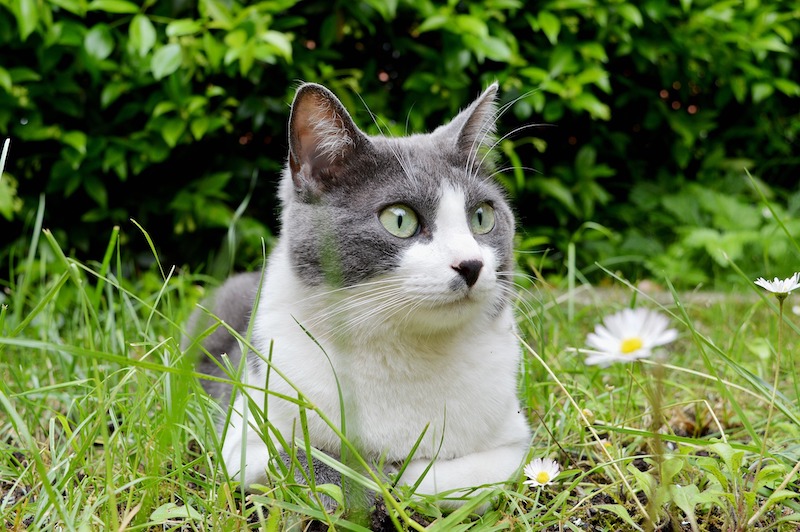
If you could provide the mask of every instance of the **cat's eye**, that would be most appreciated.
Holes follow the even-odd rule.
[[[472,232],[475,234],[486,234],[494,228],[495,222],[494,208],[486,202],[483,202],[473,211],[470,222]]]
[[[419,222],[416,214],[413,210],[406,206],[401,204],[394,204],[383,209],[379,214],[379,219],[384,228],[393,235],[402,238],[408,238],[417,234],[419,227]]]

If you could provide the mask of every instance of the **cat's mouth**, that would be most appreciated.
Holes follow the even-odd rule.
[[[461,286],[448,292],[446,296],[437,298],[435,306],[443,308],[449,308],[467,305],[475,305],[484,303],[488,293],[484,290],[473,287],[467,287],[462,284]]]

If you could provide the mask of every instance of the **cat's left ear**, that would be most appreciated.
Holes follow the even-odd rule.
[[[457,150],[465,157],[478,163],[484,160],[483,156],[475,157],[493,146],[497,115],[496,99],[499,86],[497,81],[488,87],[480,96],[454,118],[447,127],[457,129],[456,144]]]
[[[370,142],[356,126],[349,114],[336,96],[326,88],[318,84],[306,83],[298,89],[292,107],[289,123],[289,166],[296,189],[315,194],[336,183],[343,178],[344,168],[349,157]]]

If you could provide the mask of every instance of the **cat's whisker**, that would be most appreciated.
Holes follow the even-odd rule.
[[[483,180],[484,182],[494,180],[498,175],[516,170],[521,170],[528,171],[534,173],[541,174],[540,171],[531,167],[519,166],[521,167],[512,166],[508,166],[497,170],[490,174]]]
[[[472,168],[480,168],[484,164],[487,157],[490,153],[494,151],[497,146],[505,140],[522,131],[538,127],[544,127],[553,126],[550,124],[541,124],[536,123],[532,124],[527,124],[518,127],[503,135],[492,143],[487,149],[479,164]]]
[[[407,298],[399,297],[392,297],[378,305],[373,305],[366,308],[360,313],[346,319],[342,325],[334,330],[334,336],[339,337],[343,337],[354,332],[362,329],[362,325],[370,321],[376,321],[376,316],[380,316],[380,322],[387,322],[398,312],[408,305],[409,301]],[[370,333],[373,331],[365,331]]]
[[[404,292],[402,287],[397,287],[390,290],[383,289],[379,290],[374,290],[368,293],[355,294],[346,299],[333,304],[323,312],[315,315],[310,324],[316,325],[322,323],[342,314],[346,313],[364,306],[370,306],[396,294]]]
[[[494,109],[489,122],[490,126],[485,129],[479,138],[474,139],[467,162],[465,175],[470,179],[475,179],[479,168],[483,166],[487,157],[491,154],[498,143],[507,137],[507,134],[499,140],[489,145],[488,139],[493,136],[496,130],[496,124],[499,120],[514,104],[538,90],[539,89],[533,89],[507,102],[501,106]],[[478,165],[474,164],[482,145],[486,148],[485,152]]]
[[[395,283],[401,280],[397,278],[384,278],[370,281],[364,281],[351,285],[337,287],[321,292],[315,293],[307,297],[298,300],[298,303],[302,303],[320,299],[344,292],[353,292],[365,287],[383,286],[389,283]]]
[[[529,319],[540,314],[534,307],[532,301],[539,301],[541,298],[535,294],[527,287],[515,281],[514,278],[520,278],[530,282],[532,287],[537,280],[534,276],[529,275],[518,272],[513,271],[509,272],[498,272],[498,278],[501,282],[499,284],[503,292],[516,307],[523,307],[523,316]]]
[[[412,102],[407,114],[405,122],[405,127],[404,132],[406,136],[409,134],[409,125],[411,113],[416,103],[417,102]]]
[[[386,279],[379,283],[363,283],[350,288],[355,289],[369,285],[369,290],[361,290],[336,301],[331,301],[325,311],[317,314],[309,324],[314,325],[319,325],[336,317],[362,307],[372,308],[375,304],[400,294],[407,294],[407,289],[405,285],[408,278],[401,278]],[[326,294],[338,294],[341,290],[334,290]]]

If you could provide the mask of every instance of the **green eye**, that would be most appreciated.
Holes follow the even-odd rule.
[[[485,234],[492,230],[495,224],[494,210],[492,206],[485,202],[478,205],[478,207],[473,211],[470,222],[471,228],[474,234]]]
[[[417,215],[407,206],[400,204],[395,204],[387,207],[382,210],[379,215],[379,219],[381,223],[391,234],[400,238],[409,238],[417,233],[419,226]]]

